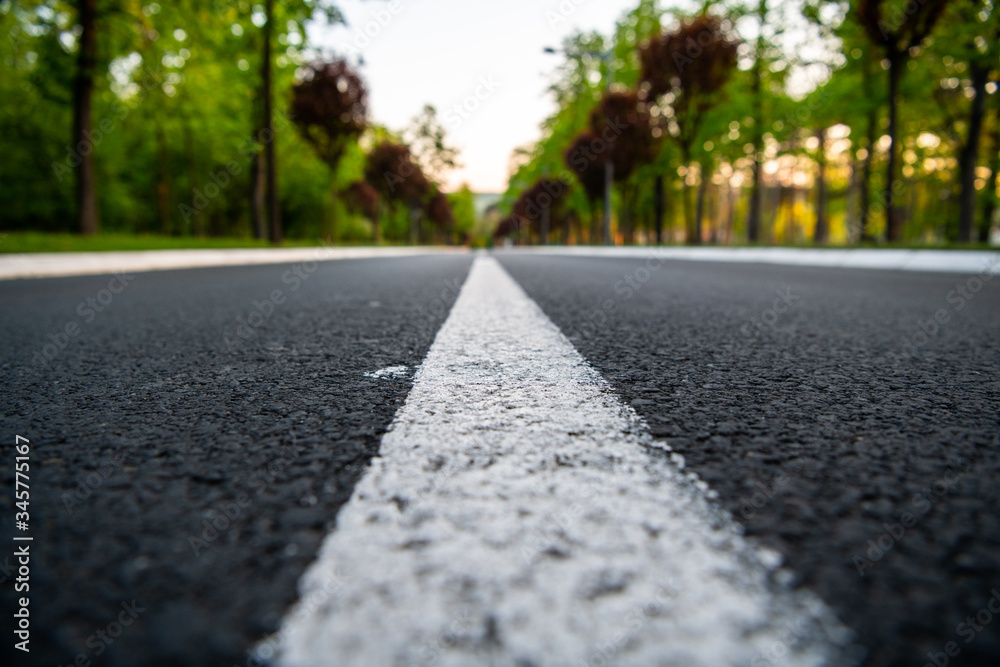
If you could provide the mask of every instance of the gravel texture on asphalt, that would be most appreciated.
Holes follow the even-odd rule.
[[[79,656],[95,665],[244,665],[248,646],[273,630],[297,595],[296,584],[377,449],[381,436],[412,385],[412,370],[420,364],[468,272],[469,255],[141,273],[112,282],[110,275],[0,282],[0,369],[4,375],[0,414],[5,441],[0,481],[1,516],[13,518],[13,445],[15,433],[31,440],[31,655],[26,663],[6,632],[0,651],[2,664],[73,665]],[[12,589],[12,520],[0,527],[1,600],[5,619],[17,596]],[[401,366],[411,370],[377,374],[379,369]],[[138,619],[117,636],[119,620],[129,621]]]
[[[797,582],[819,594],[869,649],[866,665],[970,665],[995,667],[1000,653],[1000,615],[987,609],[1000,600],[1000,435],[1000,277],[986,281],[965,275],[614,259],[559,258],[498,253],[501,263],[620,394],[720,497],[720,502],[753,538],[783,555]],[[766,655],[753,665],[770,665]]]
[[[669,462],[634,411],[619,401],[605,382],[493,258],[477,258],[459,298],[416,375],[412,391],[383,438],[381,448],[301,584],[303,605],[291,613],[275,664],[281,667],[465,666],[486,665],[490,667],[632,665],[737,666],[781,643],[791,626],[800,639],[781,659],[782,667],[850,667],[856,654],[847,633],[815,596],[781,586],[773,551],[752,548],[673,457]]]

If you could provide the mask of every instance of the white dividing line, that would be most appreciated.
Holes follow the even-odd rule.
[[[848,638],[816,596],[782,589],[776,554],[758,550],[744,540],[733,523],[713,508],[706,485],[684,471],[682,459],[650,436],[643,422],[616,398],[603,380],[493,258],[479,257],[417,375],[411,392],[382,441],[380,452],[338,516],[337,526],[300,582],[301,598],[310,599],[332,579],[343,584],[320,605],[293,609],[279,633],[257,651],[283,667],[527,665],[625,665],[741,666],[835,664]]]

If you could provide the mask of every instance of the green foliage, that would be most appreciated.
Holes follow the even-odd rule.
[[[620,241],[649,239],[655,225],[656,183],[663,183],[666,238],[679,239],[684,185],[703,186],[707,237],[731,244],[745,240],[754,163],[761,164],[763,242],[805,242],[815,225],[820,162],[824,165],[831,243],[868,242],[885,232],[890,58],[898,86],[895,135],[900,191],[893,197],[902,241],[934,243],[957,237],[959,201],[972,187],[980,238],[1000,213],[997,176],[1000,166],[1000,19],[995,0],[935,0],[909,4],[904,0],[737,0],[684,4],[687,10],[665,9],[657,0],[637,0],[606,32],[573,33],[552,56],[554,113],[541,124],[541,139],[514,152],[509,187],[500,204],[504,216],[534,184],[548,178],[570,184],[563,206],[572,242],[585,242],[602,190],[601,174],[592,180],[590,198],[565,160],[567,151],[589,128],[592,114],[613,83],[614,96],[664,93],[646,101],[655,142],[618,175],[612,197]],[[172,3],[102,0],[98,4],[92,143],[72,147],[73,94],[78,52],[77,3],[64,0],[0,1],[0,228],[58,233],[75,230],[75,167],[81,151],[93,150],[99,218],[104,232],[160,239],[195,235],[247,239],[255,235],[252,198],[259,154],[271,139],[262,132],[262,12],[249,0],[178,0]],[[321,0],[285,0],[275,4],[273,90],[281,219],[289,237],[312,240],[330,236],[336,219],[336,240],[406,242],[457,157],[430,107],[402,133],[374,125],[361,134],[339,133],[335,154],[315,150],[292,123],[293,88],[307,59],[306,26],[310,20],[343,21],[335,3]],[[644,92],[640,53],[660,36],[697,21],[718,21],[728,44],[739,43],[735,63],[710,94],[687,95],[673,76]],[[384,191],[375,218],[330,196],[366,178],[377,191],[399,164],[371,172],[371,154],[385,144],[402,146],[420,167],[421,176],[400,187],[409,194]],[[482,243],[493,231],[476,217],[473,194],[465,187],[447,197],[454,220],[452,239]],[[958,166],[970,143],[979,148],[971,169]],[[688,71],[716,74],[700,54]],[[437,218],[448,218],[439,200]]]
[[[748,0],[701,4],[697,14],[661,10],[656,2],[642,0],[615,25],[610,37],[597,32],[574,35],[564,43],[552,90],[558,110],[542,124],[542,139],[515,152],[513,175],[502,202],[505,215],[538,178],[557,175],[572,184],[567,208],[579,216],[573,242],[590,242],[586,228],[592,202],[601,198],[601,175],[595,172],[585,176],[591,196],[561,160],[593,142],[586,123],[608,82],[608,60],[600,55],[612,51],[617,90],[647,91],[662,103],[651,111],[657,130],[680,141],[661,142],[658,154],[646,158],[631,177],[617,183],[613,194],[620,240],[628,242],[634,230],[650,238],[656,203],[655,183],[664,178],[664,220],[668,238],[675,238],[683,209],[682,185],[703,183],[708,237],[731,244],[746,238],[755,153],[761,167],[762,241],[776,243],[801,243],[810,238],[819,215],[818,182],[822,162],[826,197],[823,203],[832,243],[870,242],[886,232],[887,204],[894,206],[903,242],[933,244],[956,237],[958,199],[964,188],[976,187],[979,237],[984,238],[1000,210],[997,175],[1000,165],[1000,20],[994,0],[906,2],[902,0],[794,0],[787,2]],[[697,34],[686,35],[674,51],[690,69],[669,72],[673,57],[659,61],[666,78],[643,77],[640,56],[657,35],[677,33],[677,26],[714,21],[721,25],[726,43],[742,42],[737,53],[738,69],[708,67]],[[898,88],[895,131],[900,179],[895,191],[886,188],[889,105],[889,58],[895,58]],[[983,144],[973,176],[959,183],[958,159],[968,143]],[[980,134],[971,138],[975,81],[985,82]],[[697,85],[728,71],[723,83],[698,90]]]
[[[259,7],[245,0],[180,0],[170,3],[140,3],[130,0],[99,2],[96,28],[98,55],[93,100],[93,145],[71,147],[73,85],[76,68],[76,3],[49,0],[32,2],[0,2],[0,151],[0,228],[64,232],[75,231],[74,170],[80,150],[93,150],[100,228],[109,234],[157,234],[156,238],[201,235],[250,239],[254,234],[251,212],[255,157],[272,138],[261,130],[261,56],[263,15]],[[337,143],[335,156],[326,150],[320,157],[291,122],[292,89],[307,55],[306,23],[324,14],[332,22],[343,20],[334,4],[317,0],[289,0],[275,4],[273,85],[280,208],[286,235],[312,240],[331,235],[330,223],[337,205],[337,241],[371,241],[372,224],[330,201],[331,183],[338,190],[363,177],[366,157],[360,142],[349,133]],[[337,156],[333,177],[323,160]]]
[[[475,198],[473,193],[467,184],[463,184],[455,193],[448,195],[455,221],[454,230],[463,237],[467,237],[472,234],[477,222],[475,207]]]

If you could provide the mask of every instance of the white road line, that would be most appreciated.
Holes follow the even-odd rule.
[[[783,590],[775,554],[756,550],[742,538],[733,523],[713,508],[705,484],[683,471],[681,459],[651,437],[642,421],[616,398],[600,376],[493,258],[480,257],[416,376],[413,389],[383,439],[380,450],[300,584],[301,597],[314,603],[291,611],[281,631],[258,648],[262,658],[277,650],[276,664],[287,667],[344,666],[587,665],[819,665],[836,663],[848,636],[814,595]],[[337,592],[315,605],[316,593],[338,580]]]

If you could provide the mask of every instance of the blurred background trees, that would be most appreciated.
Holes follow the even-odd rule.
[[[903,0],[735,0],[702,4],[690,12],[644,0],[622,18],[609,34],[577,33],[562,44],[563,59],[550,88],[559,109],[542,124],[543,136],[536,144],[521,148],[501,210],[512,215],[497,236],[521,243],[530,239],[516,223],[518,203],[542,175],[558,176],[570,184],[565,213],[575,220],[569,243],[594,243],[595,205],[603,197],[600,159],[586,159],[599,137],[586,120],[605,103],[603,92],[613,74],[613,95],[638,94],[649,115],[652,152],[640,158],[630,177],[614,181],[614,241],[618,244],[676,242],[814,244],[901,243],[908,244],[985,243],[1000,225],[997,172],[1000,167],[1000,20],[994,0],[907,2]],[[593,55],[608,50],[616,55],[607,65]]]
[[[367,127],[367,93],[361,79],[341,60],[331,62],[314,62],[307,65],[294,85],[291,106],[291,116],[302,136],[308,142],[331,171],[331,211],[330,238],[337,238],[336,213],[338,196],[337,174],[340,163],[349,145],[357,140]]]
[[[133,0],[0,0],[0,221],[4,230],[287,239],[339,242],[603,243],[603,203],[610,193],[610,237],[613,243],[915,244],[986,243],[1000,226],[1000,19],[995,0],[731,0],[684,5],[642,0],[605,31],[575,33],[548,51],[554,112],[542,124],[539,140],[516,151],[498,211],[485,217],[468,187],[445,192],[448,174],[460,161],[433,106],[428,106],[405,128],[382,128],[366,118],[366,84],[353,61],[318,58],[305,33],[308,23],[344,21],[333,0],[137,2]],[[613,165],[611,189],[605,190],[605,162]]]
[[[372,201],[379,188],[365,182],[366,150],[388,131],[367,125],[365,83],[344,60],[318,61],[305,36],[308,21],[343,22],[337,7],[327,0],[141,2],[129,0],[0,2],[0,133],[0,222],[4,230],[249,237],[280,242],[283,236],[314,241],[365,243],[384,230],[392,243],[411,239],[409,214],[396,211],[397,198]],[[419,146],[437,175],[457,160],[431,110],[420,126]],[[432,191],[422,175],[406,187],[426,188],[412,203],[419,224]],[[434,205],[439,226],[453,220],[442,211],[449,198]],[[345,198],[337,196],[356,182]]]

